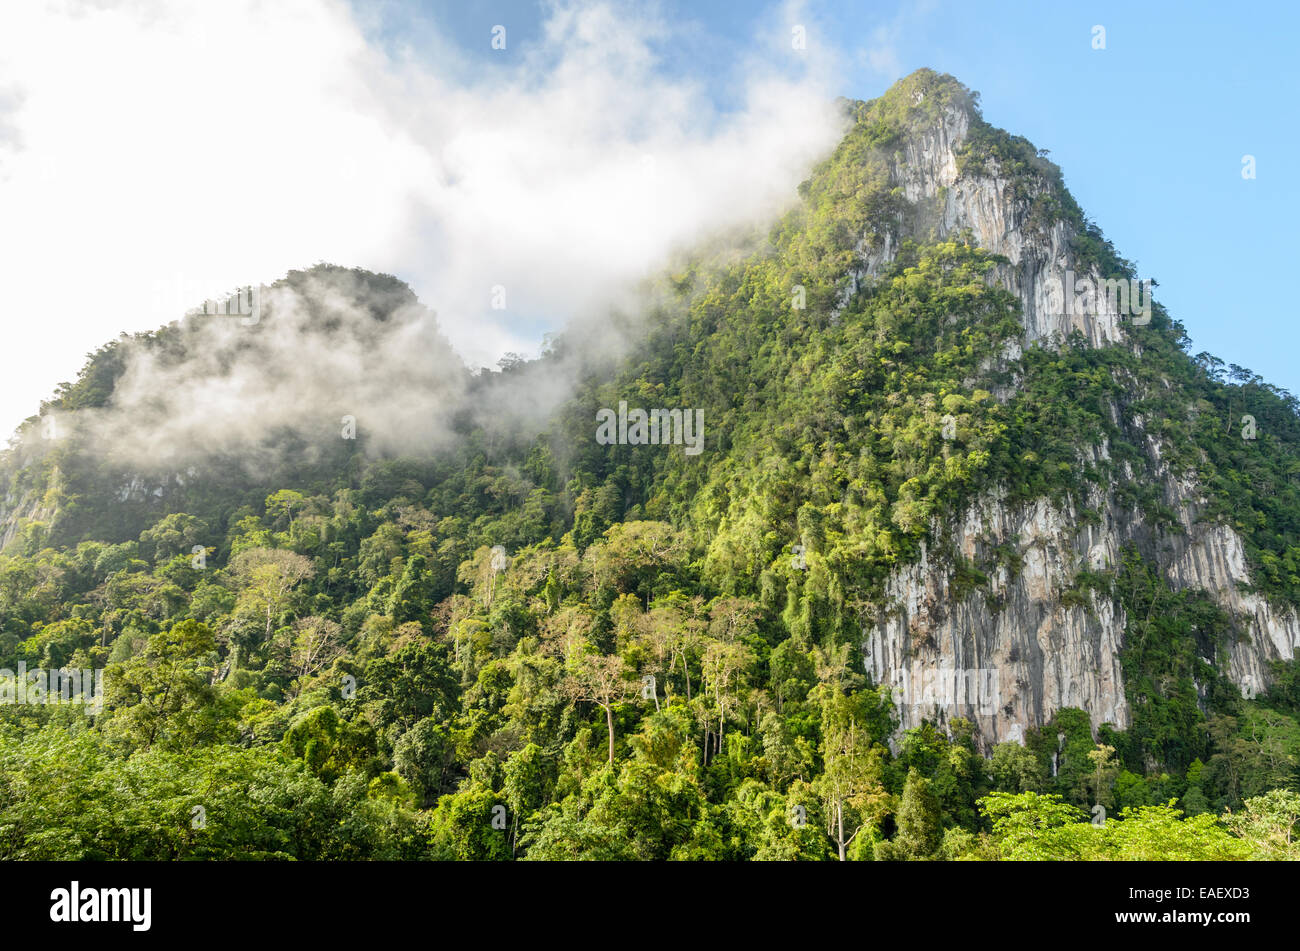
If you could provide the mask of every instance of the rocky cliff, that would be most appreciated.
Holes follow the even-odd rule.
[[[1122,547],[1132,543],[1157,564],[1175,590],[1204,589],[1238,621],[1239,637],[1219,662],[1246,697],[1266,688],[1268,661],[1293,658],[1300,635],[1300,617],[1248,590],[1251,579],[1241,537],[1228,526],[1199,521],[1205,494],[1194,478],[1175,476],[1163,462],[1161,440],[1144,433],[1143,419],[1112,402],[1112,418],[1146,448],[1146,470],[1120,469],[1130,479],[1154,477],[1178,524],[1154,526],[1116,498],[1115,486],[1094,490],[1087,506],[1101,516],[1083,522],[1075,506],[1042,501],[1011,506],[996,492],[974,500],[961,518],[935,523],[932,534],[975,563],[1010,545],[1020,570],[998,567],[987,591],[954,591],[948,558],[936,562],[926,550],[918,562],[894,572],[888,584],[887,604],[864,630],[864,665],[876,682],[891,684],[899,696],[903,728],[960,715],[973,721],[985,745],[1019,738],[1065,706],[1087,710],[1093,723],[1128,728],[1131,718],[1119,659],[1128,617],[1118,600],[1090,590],[1084,604],[1061,600],[1081,569],[1103,571],[1116,567]],[[1136,296],[1126,310],[1114,296],[1085,293],[1114,277],[1076,254],[1079,225],[1059,216],[1045,220],[1038,212],[1062,199],[1060,182],[1006,173],[996,158],[972,162],[969,138],[975,117],[966,105],[949,105],[931,126],[910,137],[894,156],[890,182],[904,194],[908,206],[882,238],[861,243],[853,287],[883,272],[902,238],[972,235],[982,248],[1006,258],[995,279],[1020,301],[1023,329],[1019,346],[1061,347],[1076,332],[1091,347],[1125,346],[1126,320],[1142,320]],[[1080,449],[1080,461],[1109,459],[1105,442]],[[1066,303],[1072,281],[1086,295]]]

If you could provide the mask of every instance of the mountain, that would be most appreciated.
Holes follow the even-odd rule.
[[[998,818],[1048,800],[1140,810],[1126,822],[1154,821],[1172,798],[1186,814],[1263,811],[1264,796],[1296,796],[1300,719],[1294,648],[1300,639],[1300,418],[1295,397],[1206,354],[1188,355],[1188,337],[1070,196],[1059,169],[1029,143],[985,123],[976,96],[951,77],[921,69],[872,102],[844,102],[846,136],[800,187],[797,203],[765,233],[704,242],[643,289],[644,310],[559,335],[541,357],[474,374],[457,360],[428,311],[397,278],[322,264],[259,290],[253,316],[190,315],[156,332],[110,342],[21,429],[0,464],[0,666],[106,668],[104,705],[88,731],[60,705],[4,709],[0,811],[14,828],[0,854],[48,857],[50,828],[93,856],[219,855],[248,845],[232,831],[158,832],[156,817],[76,819],[56,798],[31,807],[31,774],[74,748],[86,784],[134,770],[150,795],[214,810],[167,769],[211,789],[210,771],[242,775],[309,819],[257,812],[259,850],[303,857],[1018,857]],[[1194,857],[1239,857],[1251,830],[1210,823]],[[360,815],[348,838],[296,825],[341,809]],[[1134,857],[1118,840],[1084,857]]]

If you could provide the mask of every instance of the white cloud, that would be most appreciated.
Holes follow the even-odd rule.
[[[71,380],[87,352],[123,330],[149,330],[217,291],[277,277],[321,260],[396,274],[412,284],[463,358],[488,365],[505,351],[537,352],[541,325],[558,330],[569,316],[597,309],[679,244],[774,212],[838,133],[824,76],[828,57],[782,60],[773,53],[737,68],[744,108],[719,114],[703,77],[665,75],[656,53],[682,26],[601,2],[552,8],[538,43],[489,72],[481,61],[450,55],[441,44],[391,55],[369,40],[350,7],[334,0],[225,0],[221,3],[141,1],[128,3],[6,3],[0,10],[0,288],[5,346],[0,351],[0,429],[11,430],[59,380]],[[492,286],[505,285],[507,311],[491,309]]]

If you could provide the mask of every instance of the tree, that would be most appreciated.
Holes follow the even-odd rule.
[[[816,750],[805,738],[791,736],[788,721],[775,712],[769,711],[762,716],[759,731],[762,740],[763,758],[768,779],[774,789],[782,792],[793,779],[811,779]]]
[[[142,654],[105,670],[106,705],[112,713],[106,729],[139,749],[148,750],[157,745],[169,750],[186,749],[230,736],[234,724],[218,707],[218,696],[212,682],[217,657],[215,636],[205,624],[187,619],[150,637]]]
[[[348,772],[369,773],[376,748],[372,728],[363,720],[354,723],[342,717],[332,705],[327,704],[315,708],[301,715],[291,723],[282,740],[282,747],[286,754],[303,761],[312,772],[328,784],[333,784]]]
[[[425,621],[434,602],[434,580],[432,574],[427,568],[427,561],[423,555],[414,555],[407,561],[400,578],[393,587],[388,603],[388,612],[398,624],[410,621]]]
[[[1088,831],[1083,840],[1088,846],[1080,857],[1090,860],[1107,859],[1126,861],[1210,861],[1243,860],[1251,855],[1247,844],[1233,837],[1215,816],[1204,814],[1187,818],[1170,802],[1161,805],[1122,809],[1118,820],[1108,816],[1104,826],[1082,825]]]
[[[831,694],[823,703],[822,724],[824,769],[816,784],[821,796],[828,834],[835,843],[840,861],[846,861],[848,848],[863,830],[877,828],[891,807],[891,798],[883,784],[884,749],[873,744],[870,734],[861,719],[855,698],[844,694]]]
[[[310,616],[296,621],[293,628],[294,635],[290,655],[290,662],[299,684],[330,666],[344,651],[340,640],[342,629],[338,623],[318,616]]]
[[[877,857],[887,860],[928,860],[937,857],[943,842],[941,818],[938,800],[930,790],[930,782],[914,769],[909,769],[896,819],[897,831],[893,839],[877,847]]]
[[[739,692],[746,674],[755,664],[754,652],[746,645],[739,642],[711,641],[703,653],[703,674],[705,687],[710,693],[717,712],[716,752],[721,752],[728,711],[739,702]],[[706,746],[708,740],[706,731]]]
[[[417,850],[403,851],[400,841],[411,838],[409,818],[379,815],[364,802],[339,799],[301,763],[287,758],[275,747],[246,748],[225,743],[174,752],[163,750],[160,744],[126,758],[116,757],[95,731],[79,730],[74,734],[49,724],[20,743],[9,731],[0,731],[0,842],[0,859],[78,861],[205,860],[417,858]]]
[[[207,527],[203,521],[185,513],[172,513],[161,519],[150,528],[140,534],[140,540],[143,545],[152,546],[154,561],[159,564],[179,554],[189,555],[194,545],[198,544],[207,531]]]
[[[1300,820],[1300,795],[1293,790],[1277,789],[1245,801],[1243,811],[1236,813],[1229,812],[1224,821],[1227,827],[1251,847],[1256,857],[1265,860],[1300,861],[1300,832],[1296,829]]]
[[[1120,810],[1119,816],[1107,816],[1103,822],[1088,821],[1081,809],[1062,802],[1056,795],[993,793],[980,800],[980,806],[992,823],[992,840],[1003,858],[1014,860],[1050,860],[1203,861],[1238,860],[1249,856],[1249,846],[1232,836],[1215,817],[1207,814],[1186,818],[1171,803]]]
[[[813,659],[798,639],[791,637],[783,641],[772,649],[769,664],[771,688],[776,700],[778,713],[782,713],[788,699],[802,700],[815,681],[815,673]]]
[[[1046,778],[1040,759],[1034,752],[1017,742],[1000,743],[994,747],[988,769],[995,790],[1014,793],[1043,791]]]
[[[685,559],[687,547],[684,537],[669,524],[650,521],[632,521],[614,525],[606,531],[601,539],[590,546],[585,557],[598,590],[602,589],[638,593],[648,608],[652,588],[666,586]]]
[[[288,489],[282,489],[266,497],[265,506],[266,517],[271,520],[272,528],[278,531],[282,531],[288,534],[292,534],[293,522],[293,514],[296,508],[300,512],[306,502],[302,493]]]
[[[1078,836],[1088,828],[1083,811],[1062,801],[1060,796],[1053,794],[1044,795],[1034,792],[1017,793],[993,793],[979,799],[980,809],[991,823],[993,840],[1003,858],[1014,860],[1072,859],[1080,856]]]
[[[394,769],[427,803],[442,790],[448,767],[454,759],[454,747],[446,728],[433,718],[426,718],[421,720],[400,736],[394,745],[393,754]]]
[[[531,743],[507,759],[503,769],[503,791],[511,816],[511,846],[513,855],[517,847],[520,817],[535,812],[545,804],[555,780],[555,761],[538,745]]]
[[[504,827],[498,821],[504,805],[492,790],[471,786],[458,792],[442,796],[430,818],[433,838],[449,850],[449,857],[462,861],[507,861],[511,856],[510,844]]]
[[[404,539],[402,531],[395,523],[383,522],[371,535],[361,542],[357,557],[356,569],[358,576],[366,586],[372,586],[391,570],[393,561],[401,556],[404,546]]]
[[[1115,802],[1112,792],[1116,778],[1121,770],[1116,758],[1114,746],[1101,745],[1087,754],[1092,766],[1089,782],[1094,804],[1099,804],[1107,808],[1112,808]]]
[[[232,560],[231,570],[241,592],[241,606],[265,615],[264,642],[270,642],[275,618],[288,607],[291,593],[295,587],[314,573],[311,561],[305,557],[292,552],[277,549],[256,548],[243,551]]]
[[[572,655],[566,673],[564,688],[566,695],[574,702],[593,702],[605,712],[608,732],[608,761],[612,765],[614,761],[615,729],[613,710],[615,704],[624,701],[630,696],[633,686],[628,677],[628,671],[622,658],[616,655],[603,655],[589,647]]]
[[[430,642],[408,643],[389,656],[372,660],[366,672],[366,682],[357,693],[357,698],[371,711],[377,726],[383,729],[394,728],[399,735],[423,718],[434,717],[441,721],[448,719],[457,708],[458,679],[453,672],[445,648]]]

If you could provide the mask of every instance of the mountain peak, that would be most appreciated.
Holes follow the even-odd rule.
[[[877,99],[857,104],[869,109],[874,106],[920,126],[954,109],[962,110],[972,117],[980,117],[979,94],[971,90],[953,76],[927,68],[920,68],[898,80]]]
[[[849,295],[886,270],[905,241],[969,240],[1003,260],[995,274],[996,281],[1021,299],[1026,342],[1063,342],[1077,332],[1094,347],[1119,341],[1123,335],[1120,303],[1077,309],[1063,305],[1060,290],[1073,274],[1097,283],[1135,279],[1132,263],[1122,259],[1069,193],[1060,169],[1028,140],[991,125],[982,117],[977,94],[951,76],[922,68],[895,83],[879,99],[844,103],[851,124],[835,150],[799,188],[811,216],[834,221],[840,239],[832,250],[843,263]]]

